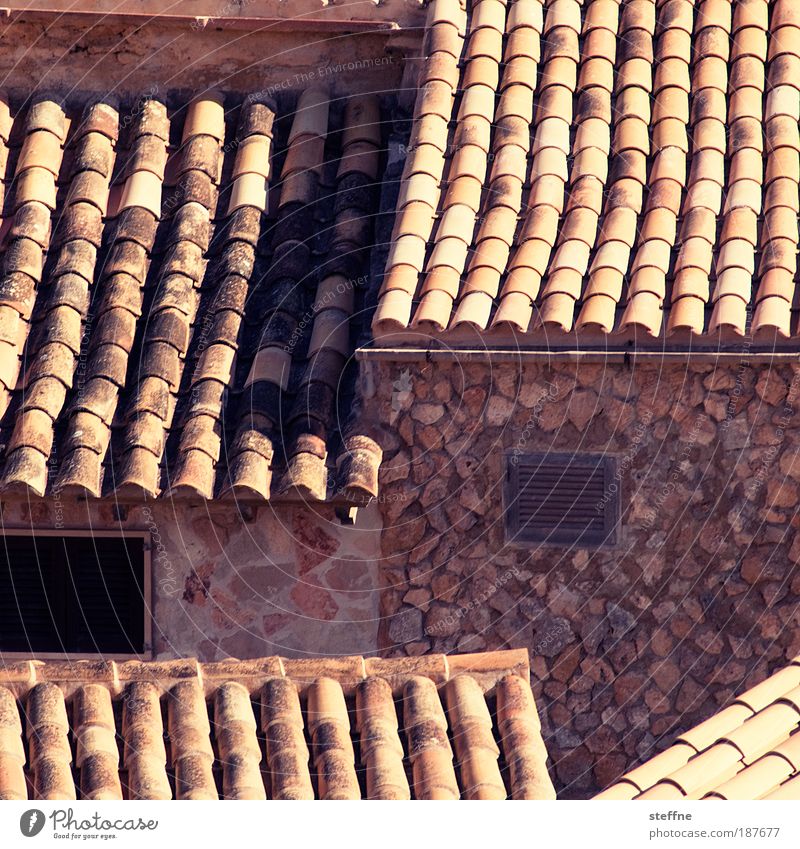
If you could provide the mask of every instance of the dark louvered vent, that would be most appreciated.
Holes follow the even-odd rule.
[[[0,652],[20,652],[34,654],[58,653],[120,655],[142,654],[145,649],[144,540],[139,537],[24,536],[7,534],[0,541]]]
[[[614,479],[615,469],[614,459],[600,454],[542,454],[508,455],[508,506],[507,515],[509,535],[513,541],[590,545],[606,545],[615,543],[618,517],[618,487]]]

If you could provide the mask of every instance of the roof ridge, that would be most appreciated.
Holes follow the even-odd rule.
[[[19,698],[39,683],[56,683],[67,695],[88,684],[103,684],[116,694],[133,682],[151,682],[165,690],[184,680],[195,679],[207,695],[223,684],[236,680],[253,692],[270,679],[291,678],[302,691],[321,678],[334,679],[349,696],[361,682],[374,677],[387,679],[396,693],[413,677],[428,677],[439,687],[461,674],[473,676],[487,692],[510,673],[530,682],[530,666],[526,648],[456,655],[434,654],[415,658],[407,657],[389,658],[354,656],[319,658],[284,658],[276,655],[253,659],[228,658],[220,661],[203,662],[194,657],[163,660],[111,660],[45,661],[33,659],[9,663],[0,668],[0,686],[13,690]]]

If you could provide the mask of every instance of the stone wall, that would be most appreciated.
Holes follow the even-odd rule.
[[[798,495],[800,468],[800,366],[756,363],[743,360],[595,363],[365,362],[362,376],[367,406],[384,426],[380,506],[382,517],[382,648],[389,655],[528,647],[555,780],[562,796],[584,798],[672,740],[675,733],[709,717],[740,688],[756,682],[800,651]],[[611,451],[617,458],[622,517],[618,545],[598,549],[513,544],[506,537],[503,495],[505,455],[517,451]]]
[[[153,618],[154,658],[196,657],[204,662],[229,657],[250,658],[278,654],[285,656],[330,656],[373,653],[377,645],[378,619],[378,576],[379,516],[376,507],[360,510],[354,526],[341,525],[331,508],[281,504],[238,508],[235,504],[189,504],[159,500],[148,505],[115,505],[113,501],[87,502],[65,497],[34,501],[3,501],[2,528],[20,528],[35,534],[37,530],[126,531],[148,531],[151,540],[152,598],[146,601]]]

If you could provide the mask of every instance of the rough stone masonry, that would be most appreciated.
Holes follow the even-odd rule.
[[[581,798],[610,783],[630,764],[653,755],[678,733],[712,714],[740,688],[757,682],[800,651],[798,493],[800,482],[800,368],[795,365],[759,364],[735,358],[729,361],[617,363],[365,362],[363,394],[377,422],[393,422],[381,436],[385,459],[381,474],[382,552],[381,643],[384,654],[397,655],[528,647],[559,796]],[[618,545],[596,549],[517,544],[507,536],[503,487],[506,458],[525,451],[610,452],[616,456],[621,518]]]

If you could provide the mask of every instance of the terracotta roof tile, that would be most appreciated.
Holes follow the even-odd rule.
[[[698,753],[695,748],[687,744],[678,742],[644,764],[627,773],[619,783],[621,787],[615,785],[602,792],[597,798],[616,798],[621,792],[625,798],[632,798],[657,783],[663,776],[668,775],[685,765],[691,757]]]
[[[386,679],[371,675],[357,686],[356,699],[361,761],[364,765],[366,776],[367,799],[410,799],[410,790],[403,763],[404,753],[398,730],[398,720],[392,694],[392,686]]]
[[[76,799],[76,791],[71,770],[72,754],[68,738],[69,726],[63,693],[55,683],[42,683],[34,686],[28,695],[25,708],[30,768],[32,774],[33,794],[40,799]]]
[[[7,234],[0,273],[0,428],[4,432],[1,487],[40,495],[67,487],[88,496],[154,497],[162,493],[212,499],[234,488],[239,498],[270,498],[274,459],[276,488],[299,490],[320,501],[332,497],[362,503],[376,493],[380,448],[349,411],[355,376],[346,368],[359,328],[367,250],[371,245],[383,146],[380,104],[375,97],[355,97],[339,105],[320,89],[308,89],[287,114],[256,98],[207,92],[172,108],[146,97],[121,122],[114,101],[91,102],[73,114],[54,96],[44,96],[26,109],[0,109],[6,136],[0,150],[11,151]],[[311,433],[323,448],[312,456],[303,447]],[[338,285],[345,297],[329,304],[327,293]],[[315,289],[327,307],[313,312]],[[270,351],[287,351],[280,365]],[[279,396],[271,395],[277,368]],[[245,426],[250,410],[259,413]]]
[[[791,664],[738,697],[726,708],[700,725],[680,735],[675,743],[647,762],[631,771],[596,797],[601,799],[624,798],[657,799],[682,798],[729,799],[800,798],[800,784],[797,780],[800,758],[800,658],[795,658]]]
[[[121,733],[124,742],[123,759],[127,774],[127,788],[130,798],[158,800],[170,799],[172,793],[166,772],[167,759],[159,689],[152,681],[133,681],[128,686],[124,702]]]
[[[168,730],[171,746],[171,757],[175,774],[175,795],[177,799],[217,799],[218,795],[212,771],[214,756],[210,736],[210,727],[204,692],[198,679],[178,682],[167,693],[168,719]]]
[[[776,787],[792,776],[793,770],[792,765],[785,759],[777,755],[770,754],[763,757],[708,794],[708,798],[718,798],[728,800],[753,800],[763,797],[763,787]]]
[[[774,752],[787,760],[793,768],[794,772],[800,771],[800,736],[796,733],[775,748]]]
[[[522,678],[516,674],[502,678],[498,685],[497,694],[498,724],[505,758],[511,778],[513,798],[518,799],[553,799],[555,795],[547,773],[546,764],[547,754],[540,734],[540,724],[532,694]]]
[[[109,690],[101,685],[89,684],[77,690],[74,705],[75,717],[73,723],[76,746],[75,765],[80,772],[81,780],[81,797],[89,799],[122,799],[122,793],[119,776],[119,751],[117,746],[114,714]]]
[[[22,728],[19,709],[12,693],[6,689],[0,689],[0,800],[22,800],[28,798],[24,768],[27,761],[22,739]]]
[[[772,800],[796,800],[800,794],[800,779],[795,777],[779,785],[770,793],[762,798]]]
[[[510,651],[475,655],[390,659],[351,658],[289,661],[276,658],[199,664],[195,661],[45,663],[34,661],[6,665],[0,676],[0,798],[27,799],[26,775],[36,798],[240,799],[381,798],[501,798],[553,798],[553,791],[545,765],[546,757],[529,683],[527,653]],[[29,766],[22,746],[22,713],[28,738]],[[408,756],[404,755],[401,732],[408,742]],[[121,761],[115,735],[123,741]]]
[[[405,684],[403,696],[403,719],[406,731],[407,747],[413,774],[413,788],[416,799],[459,799],[459,790],[454,769],[452,748],[447,733],[447,720],[434,683],[430,679],[420,676],[414,676]]]
[[[214,702],[214,724],[223,771],[223,794],[226,799],[266,799],[266,794],[261,774],[260,765],[263,757],[256,733],[256,723],[250,694],[246,688],[237,682],[228,682],[217,690]]]
[[[341,686],[335,679],[322,677],[315,681],[309,688],[308,699],[307,726],[312,740],[312,761],[316,770],[319,798],[324,799],[360,799],[360,790],[354,766],[354,751],[350,731],[350,719]]]
[[[466,106],[480,94],[484,115],[493,116],[489,88],[500,93],[492,126],[468,163],[457,140],[450,171],[432,175],[423,199],[439,217],[403,218],[403,236],[416,236],[415,252],[429,259],[413,290],[411,271],[400,273],[391,255],[373,325],[375,336],[421,326],[457,345],[462,324],[499,340],[510,325],[533,345],[548,345],[544,323],[594,339],[598,331],[622,340],[636,328],[637,345],[688,333],[709,341],[721,331],[792,339],[798,332],[793,295],[798,234],[775,232],[770,223],[777,209],[800,209],[800,137],[796,126],[800,109],[800,51],[792,34],[800,28],[789,1],[740,3],[683,0],[630,2],[561,0],[533,2],[507,5],[503,56],[499,54],[500,3],[468,2],[464,48],[452,42],[448,59],[461,60],[459,85],[453,83],[452,64],[440,98],[438,138],[447,139],[447,123],[480,111]],[[438,250],[436,223],[454,202],[465,202],[477,212],[477,226],[461,231],[469,245]],[[501,176],[522,182],[523,193],[509,205],[519,217],[504,219],[505,239],[496,228],[490,241],[485,232]],[[456,292],[426,286],[432,258],[461,276]],[[556,240],[538,230],[538,214],[548,204],[557,212]],[[578,237],[590,250],[588,261],[568,248],[571,264],[567,270],[559,247]],[[411,150],[400,194],[407,201],[414,177]],[[582,207],[598,213],[597,223],[577,216]],[[518,123],[507,130],[502,122],[510,115]],[[483,184],[480,209],[476,207],[478,182]],[[738,231],[741,245],[725,245]],[[422,131],[418,116],[411,137]],[[421,90],[418,107],[428,98]]]
[[[274,678],[263,685],[262,695],[261,724],[266,740],[266,759],[270,770],[272,798],[281,799],[312,799],[314,795],[308,765],[309,753],[304,734],[304,722],[297,689],[291,680],[284,678]]]
[[[467,675],[460,675],[452,679],[447,686],[448,720],[452,733],[464,796],[469,799],[506,799],[506,792],[498,764],[499,750],[492,733],[492,719],[480,686],[475,679]]]
[[[800,662],[796,661],[782,669],[764,681],[741,694],[735,699],[735,704],[745,706],[754,712],[760,711],[800,685]]]

